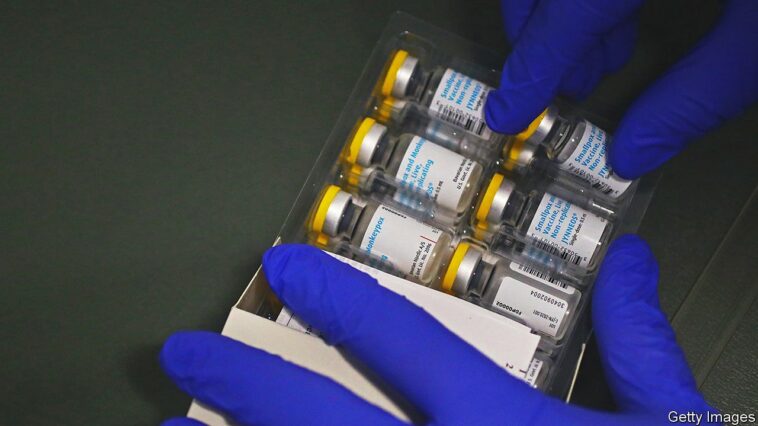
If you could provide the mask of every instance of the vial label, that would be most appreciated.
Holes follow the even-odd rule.
[[[533,358],[528,368],[524,373],[524,379],[531,387],[536,387],[536,383],[545,361],[535,358]]]
[[[439,206],[456,212],[464,191],[468,188],[468,184],[475,162],[416,135],[410,143],[397,171],[396,177],[400,182],[402,187],[424,192],[436,201]],[[403,202],[403,193],[399,192],[395,197],[396,201]]]
[[[283,325],[291,329],[302,332],[309,335],[313,335],[321,337],[321,333],[317,330],[294,314],[289,308],[285,306],[281,310],[276,320],[276,323]]]
[[[387,266],[411,277],[418,278],[424,275],[428,262],[442,231],[438,229],[420,222],[381,204],[375,212],[364,235],[360,248],[369,256],[369,261],[378,262],[379,269]]]
[[[576,290],[574,288],[552,277],[547,273],[535,268],[515,262],[511,262],[510,267],[512,270],[516,272],[531,278],[557,289],[569,295],[573,294]]]
[[[528,326],[538,332],[555,337],[566,314],[568,305],[566,301],[534,288],[511,277],[504,277],[493,301],[492,308],[496,311],[518,317]]]
[[[436,116],[442,120],[464,128],[468,132],[485,139],[489,139],[492,131],[487,127],[484,116],[484,106],[487,95],[491,88],[483,83],[451,69],[447,69],[443,75],[432,99],[429,110]]]
[[[586,120],[583,134],[573,153],[566,161],[560,163],[559,167],[590,183],[592,187],[611,197],[616,198],[623,194],[633,181],[622,179],[613,173],[607,161],[607,133]]]
[[[607,223],[605,219],[549,193],[545,193],[529,226],[527,235],[533,239],[533,245],[539,249],[560,257],[567,262],[583,267],[589,264],[599,244]]]

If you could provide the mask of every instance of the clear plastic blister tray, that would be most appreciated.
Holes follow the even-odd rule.
[[[402,72],[403,62],[395,59],[400,50],[415,58],[426,70],[454,70],[492,88],[497,85],[505,53],[496,53],[402,13],[393,16],[373,51],[363,72],[334,128],[325,144],[280,233],[281,242],[313,244],[423,284],[447,282],[446,290],[459,283],[455,274],[444,276],[452,264],[463,265],[465,252],[456,259],[461,243],[480,248],[485,262],[505,256],[548,277],[565,283],[582,293],[572,315],[562,327],[562,338],[543,338],[537,358],[546,366],[536,379],[538,387],[547,393],[566,398],[569,394],[585,344],[590,335],[589,302],[597,267],[609,242],[618,235],[635,231],[648,205],[655,183],[654,176],[631,183],[623,195],[615,198],[607,195],[612,189],[583,180],[550,162],[543,141],[533,146],[534,153],[525,148],[533,139],[493,133],[473,117],[455,116],[455,112],[428,105],[436,86],[450,74],[414,76],[400,88],[411,94],[405,100],[385,79],[389,72]],[[345,239],[339,224],[323,216],[334,213],[320,204],[333,184],[352,197],[342,206],[381,204],[452,236],[449,251],[437,251],[438,262],[424,269],[416,264],[409,271]],[[487,214],[497,202],[487,198],[500,193],[503,184],[496,174],[511,182],[525,194],[535,194],[535,204],[547,192],[592,214],[604,226],[603,241],[585,265],[570,255],[540,246],[514,226],[481,225],[491,218]],[[402,168],[408,166],[407,158],[395,161],[384,159],[375,166],[369,160],[381,157],[380,136],[411,148],[419,141],[409,136],[418,135],[433,144],[456,152],[466,160],[459,160],[458,169],[478,179],[470,199],[457,198],[445,205],[439,187],[418,185],[418,180],[410,182],[400,178]],[[576,116],[585,119],[610,133],[614,124],[559,99],[545,117],[558,111],[567,122]],[[349,150],[357,136],[372,139],[372,151]],[[275,318],[276,312],[270,306],[260,306],[257,313]],[[375,122],[386,126],[386,134],[370,133]],[[514,221],[529,227],[523,212]],[[526,208],[536,216],[538,207],[525,202]],[[533,162],[523,162],[525,152],[533,155]],[[337,218],[348,220],[345,206]],[[546,131],[536,125],[531,134]],[[479,302],[484,298],[479,293],[471,300]],[[589,230],[591,218],[584,223]]]

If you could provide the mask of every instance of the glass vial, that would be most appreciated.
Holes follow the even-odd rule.
[[[565,118],[558,114],[558,109],[552,106],[546,109],[527,129],[512,138],[505,146],[503,154],[507,170],[519,167],[531,167],[541,146],[545,148],[545,156],[561,170],[582,180],[601,195],[614,200],[623,196],[633,181],[620,178],[614,174],[607,161],[607,149],[610,139],[606,132],[585,119],[577,118]]]
[[[547,192],[533,190],[526,194],[518,190],[514,182],[501,174],[495,173],[479,201],[474,216],[474,231],[479,234],[489,234],[503,232],[511,234],[516,238],[527,243],[530,248],[535,248],[548,254],[559,258],[571,267],[577,267],[590,271],[596,268],[600,254],[607,244],[613,227],[608,220],[557,196]]]
[[[459,127],[448,123],[430,115],[428,109],[418,104],[389,97],[382,99],[374,107],[373,115],[378,122],[406,132],[421,136],[435,143],[474,160],[486,167],[494,163],[500,166],[505,139],[501,134],[488,140],[482,139]]]
[[[552,280],[545,274],[540,271],[499,256],[489,254],[489,260],[485,260],[485,251],[481,247],[461,241],[454,251],[441,286],[444,291],[457,295],[488,309],[513,319],[530,327],[535,332],[556,342],[562,339],[574,315],[575,309],[581,297],[581,292],[560,282]]]
[[[318,244],[325,246],[333,239],[344,242],[350,248],[346,251],[349,256],[369,265],[428,286],[434,281],[443,263],[447,261],[452,251],[453,236],[447,232],[419,221],[385,205],[370,201],[362,205],[357,203],[352,195],[331,184],[324,192],[317,204],[308,224],[309,230],[315,233]]]
[[[343,156],[350,169],[347,183],[354,184],[361,182],[354,177],[364,174],[364,167],[380,171],[392,177],[405,192],[397,192],[399,198],[405,193],[422,192],[435,201],[440,208],[453,213],[452,217],[459,218],[470,207],[482,183],[483,167],[477,162],[454,152],[417,135],[405,134],[395,137],[388,132],[387,127],[370,118],[365,118],[358,127]],[[396,199],[397,202],[404,203],[403,199]]]
[[[460,127],[482,139],[490,139],[494,133],[487,127],[484,116],[484,104],[491,87],[481,82],[450,68],[438,67],[431,69],[425,69],[418,59],[404,50],[398,50],[393,56],[381,85],[382,96],[417,102],[429,108],[431,114],[442,120]]]

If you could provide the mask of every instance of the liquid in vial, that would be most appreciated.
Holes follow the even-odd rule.
[[[450,233],[424,223],[388,206],[371,201],[359,204],[353,196],[331,184],[323,193],[309,221],[309,229],[316,234],[318,244],[325,246],[335,240],[343,242],[352,250],[348,252],[351,256],[373,267],[393,273],[403,278],[429,285],[435,280],[442,263],[448,259],[452,250],[453,237]]]
[[[581,295],[578,290],[552,278],[547,274],[539,270],[490,253],[486,261],[484,248],[467,242],[461,242],[456,248],[450,261],[441,286],[442,290],[459,296],[488,309],[513,319],[530,327],[534,331],[556,342],[562,339],[570,323]]]
[[[515,182],[496,172],[493,176],[479,200],[473,219],[475,231],[485,239],[499,232],[505,232],[526,243],[530,250],[536,249],[558,258],[569,266],[591,271],[596,267],[602,249],[607,245],[612,227],[608,220],[551,193],[533,190],[526,194],[518,190]]]
[[[600,194],[613,200],[620,198],[625,194],[632,182],[614,174],[607,160],[607,147],[610,142],[608,134],[602,129],[588,121],[580,118],[564,118],[558,114],[557,108],[551,106],[546,109],[527,129],[512,138],[505,146],[503,153],[506,169],[525,168],[533,167],[535,159],[540,158],[540,148],[544,147],[546,157],[561,170],[582,180]]]
[[[406,205],[408,200],[401,199],[406,194],[422,193],[435,201],[440,208],[451,212],[454,218],[460,217],[471,205],[482,183],[483,167],[477,162],[416,135],[406,133],[396,137],[389,133],[387,127],[370,118],[365,118],[358,127],[343,156],[345,161],[350,167],[348,174],[348,183],[354,186],[367,179],[359,179],[368,169],[371,173],[380,172],[389,175],[403,191],[396,191],[396,201]]]
[[[441,120],[429,114],[428,109],[418,104],[389,97],[380,100],[374,107],[373,115],[379,123],[384,124],[389,127],[400,128],[405,132],[421,136],[455,152],[479,162],[486,168],[491,164],[502,165],[501,155],[504,147],[505,138],[500,135],[495,135],[489,140],[482,139],[464,129]]]
[[[484,116],[484,104],[491,87],[479,81],[450,68],[438,67],[429,70],[425,69],[418,59],[404,50],[399,50],[393,55],[381,86],[382,96],[418,102],[428,107],[431,114],[440,119],[460,127],[482,139],[490,139],[494,133],[487,127]]]

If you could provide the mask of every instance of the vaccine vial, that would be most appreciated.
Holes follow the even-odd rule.
[[[315,233],[317,244],[324,246],[334,240],[341,241],[351,249],[348,253],[357,260],[377,268],[428,286],[434,281],[443,263],[447,261],[452,251],[453,236],[447,232],[419,221],[402,212],[382,204],[371,201],[361,203],[347,192],[334,185],[326,187],[308,222],[309,230]]]
[[[507,169],[532,167],[539,158],[540,147],[544,147],[546,157],[561,170],[580,179],[585,182],[601,195],[614,200],[623,196],[633,181],[621,178],[613,173],[607,160],[607,147],[610,141],[607,132],[583,118],[565,118],[559,115],[556,107],[550,106],[526,130],[515,136],[505,145],[503,155]]]
[[[364,173],[365,168],[377,169],[392,177],[400,187],[408,190],[397,194],[419,192],[428,196],[442,209],[453,212],[452,216],[457,218],[470,208],[481,185],[483,168],[479,163],[414,134],[403,134],[397,137],[390,134],[387,127],[370,118],[365,118],[357,128],[343,156],[350,169],[348,173],[352,176],[359,176]],[[356,184],[356,179],[348,176],[348,182]],[[403,204],[402,198],[395,200]]]
[[[417,102],[429,108],[430,113],[441,120],[454,124],[483,139],[490,139],[493,134],[486,124],[484,116],[484,104],[491,87],[481,82],[450,68],[438,67],[431,69],[425,69],[417,57],[410,55],[406,50],[399,50],[394,53],[381,85],[382,96]]]
[[[531,267],[523,265],[505,258],[486,253],[483,247],[462,241],[455,249],[442,282],[442,290],[451,293],[529,326],[535,332],[556,342],[562,339],[572,319],[581,294],[578,290],[559,281],[552,280],[549,275]],[[485,259],[485,254],[489,254],[489,259]]]
[[[420,105],[402,100],[390,97],[381,99],[374,104],[372,116],[380,123],[399,130],[421,136],[439,145],[472,159],[482,164],[485,168],[491,164],[501,166],[502,161],[500,157],[504,147],[505,139],[503,135],[494,134],[490,139],[482,139],[464,129],[441,120],[429,114],[429,109]]]
[[[503,232],[525,242],[530,249],[536,249],[558,258],[570,267],[590,271],[595,269],[602,250],[606,246],[612,230],[611,224],[607,219],[548,192],[532,190],[525,194],[517,189],[515,182],[496,172],[478,202],[473,219],[476,234],[490,235]]]

